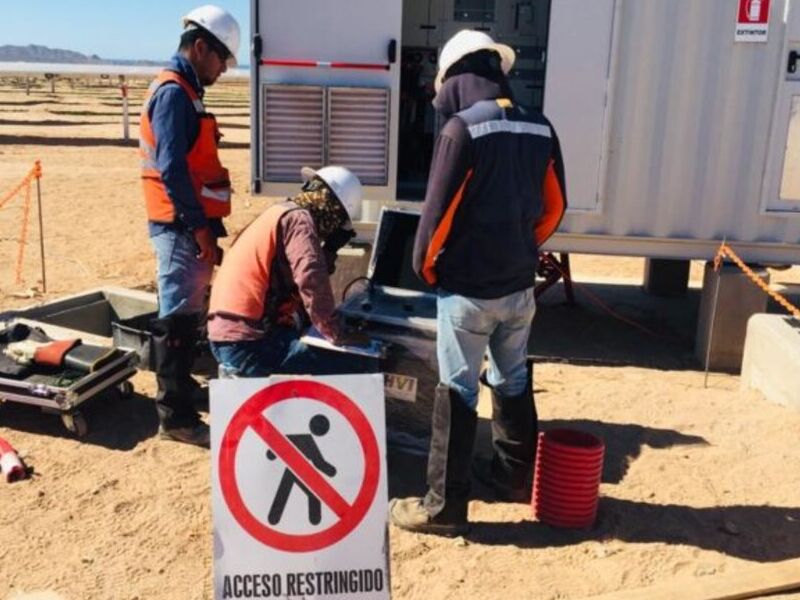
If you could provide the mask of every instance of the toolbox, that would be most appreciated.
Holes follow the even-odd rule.
[[[380,214],[365,283],[360,286],[352,285],[353,290],[338,308],[349,324],[357,326],[371,337],[386,343],[387,350],[384,362],[387,427],[390,442],[424,451],[428,444],[435,388],[438,383],[438,365],[436,355],[436,292],[415,275],[412,265],[413,246],[420,215],[415,211],[385,207]]]

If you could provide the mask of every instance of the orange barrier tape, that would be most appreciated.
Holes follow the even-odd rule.
[[[22,284],[22,270],[25,248],[27,241],[27,234],[30,210],[31,198],[31,188],[29,184],[26,189],[26,193],[23,216],[18,252],[15,277],[16,277],[16,284]]]
[[[20,234],[15,273],[16,283],[21,285],[22,281],[22,270],[25,247],[27,243],[27,233],[29,220],[31,200],[31,184],[32,180],[41,178],[42,174],[42,170],[40,161],[36,160],[34,165],[20,183],[4,196],[0,200],[0,209],[25,187],[25,198],[23,212],[23,220]]]
[[[0,209],[25,186],[29,186],[32,179],[39,179],[42,175],[42,171],[40,161],[36,160],[34,165],[22,181],[3,197],[0,201]]]
[[[755,274],[727,244],[723,242],[718,250],[714,260],[714,270],[718,272],[725,257],[730,258],[756,285],[769,295],[779,304],[795,317],[800,319],[800,310],[792,304],[783,296],[769,287],[759,276]]]

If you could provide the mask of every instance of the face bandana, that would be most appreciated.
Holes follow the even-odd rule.
[[[309,212],[316,226],[320,240],[326,240],[331,234],[340,229],[349,221],[349,217],[343,205],[322,180],[315,178],[309,181],[303,186],[302,191],[290,200],[303,209]]]

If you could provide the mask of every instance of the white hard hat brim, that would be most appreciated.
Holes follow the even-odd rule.
[[[499,43],[493,43],[473,50],[463,55],[457,57],[453,60],[446,64],[442,64],[438,70],[434,84],[435,90],[438,93],[442,85],[444,77],[448,69],[465,56],[472,53],[482,50],[494,50],[501,56],[501,68],[504,74],[508,74],[513,67],[516,58],[516,54],[513,48],[505,44]]]
[[[307,166],[301,167],[301,176],[304,183],[309,181],[314,178],[317,174],[316,170]]]

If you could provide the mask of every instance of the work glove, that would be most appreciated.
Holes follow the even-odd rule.
[[[49,344],[51,342],[36,342],[32,340],[23,340],[10,343],[2,350],[5,355],[17,363],[24,365],[29,365],[33,363],[35,354],[38,349]]]

